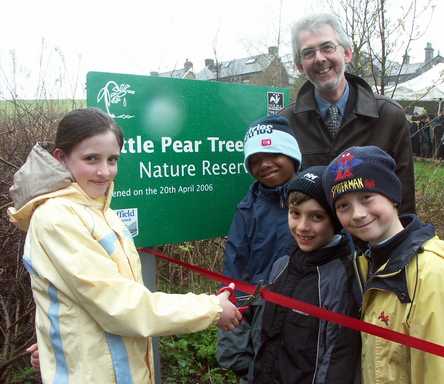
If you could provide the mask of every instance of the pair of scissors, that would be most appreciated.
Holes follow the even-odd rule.
[[[253,295],[248,295],[236,297],[234,293],[234,289],[229,286],[224,286],[218,290],[218,294],[227,291],[230,293],[229,298],[230,302],[237,306],[239,311],[243,314],[249,309],[250,305],[256,301],[261,295],[261,291],[264,286],[263,282],[261,280],[256,286]],[[242,303],[238,307],[238,299]]]

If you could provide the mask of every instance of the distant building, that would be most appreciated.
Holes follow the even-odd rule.
[[[150,75],[155,76],[213,81],[232,82],[248,84],[296,87],[303,79],[295,68],[292,54],[279,56],[277,47],[273,46],[268,48],[268,53],[220,62],[213,59],[205,59],[204,68],[198,72],[194,72],[194,67],[192,62],[186,59],[183,68],[175,69],[165,72],[151,72]],[[436,65],[444,62],[444,57],[439,54],[435,55],[431,42],[426,42],[424,62],[410,63],[409,55],[404,56],[403,63],[389,62],[386,69],[385,82],[387,86],[396,82],[402,83],[423,74]],[[379,80],[382,74],[378,62],[373,62],[377,69],[375,73],[371,74],[371,66],[365,52],[359,60],[364,73],[357,73],[371,83],[374,83],[374,75]]]
[[[205,59],[204,68],[195,74],[192,63],[187,58],[183,68],[160,73],[155,72],[151,72],[152,76],[170,77],[177,78],[240,83],[262,85],[289,86],[289,75],[287,71],[288,66],[284,64],[279,56],[277,47],[269,47],[268,53],[248,57],[239,59],[234,59],[229,61],[217,62],[213,59]]]
[[[193,71],[193,63],[187,59],[186,58],[184,65],[184,67],[179,69],[174,69],[170,71],[164,72],[158,73],[160,72],[151,72],[150,75],[153,76],[167,77],[183,79],[195,79],[196,77]]]
[[[196,74],[196,79],[201,80],[244,83],[249,84],[264,85],[289,86],[289,79],[287,71],[279,56],[277,47],[269,47],[268,53],[216,63],[213,59],[206,59],[204,68]]]
[[[427,42],[426,46],[424,49],[425,53],[423,62],[415,63],[410,63],[410,58],[408,54],[404,56],[402,64],[396,63],[391,63],[388,73],[385,78],[386,84],[396,82],[401,83],[414,78],[426,72],[434,66],[440,63],[444,63],[444,58],[439,53],[434,57],[434,50],[431,43]]]

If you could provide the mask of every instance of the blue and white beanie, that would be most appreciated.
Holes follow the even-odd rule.
[[[288,120],[285,116],[273,115],[261,119],[252,124],[248,129],[244,138],[244,163],[247,170],[251,174],[249,163],[250,156],[257,153],[269,153],[282,154],[287,156],[293,160],[295,164],[295,173],[299,170],[301,162],[301,154],[298,143],[293,132],[289,127]]]

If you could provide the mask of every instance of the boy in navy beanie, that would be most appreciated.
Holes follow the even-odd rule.
[[[353,317],[359,317],[360,293],[354,271],[352,256],[353,247],[348,236],[340,234],[341,227],[324,194],[322,183],[322,174],[327,166],[313,166],[301,172],[288,185],[288,225],[297,245],[295,250],[279,259],[274,263],[270,277],[271,284],[268,288],[274,292]],[[353,384],[359,375],[360,336],[358,332],[267,302],[263,311],[261,345],[255,359],[253,379],[251,383],[259,384],[280,383],[306,383]]]
[[[298,144],[293,133],[289,128],[287,118],[280,116],[269,116],[255,122],[246,131],[244,142],[244,156],[246,168],[255,179],[246,195],[238,205],[229,231],[224,254],[224,274],[231,277],[255,284],[268,281],[272,265],[280,257],[287,254],[294,245],[294,241],[288,228],[286,203],[286,188],[288,183],[294,176],[300,167],[301,155]],[[241,383],[247,383],[249,371],[252,375],[252,363],[260,338],[260,325],[254,316],[256,306],[252,306],[250,322],[244,320],[234,332],[220,332],[216,358],[221,366],[233,370],[241,379]]]
[[[323,176],[325,192],[343,227],[355,237],[368,243],[369,248],[361,259],[361,273],[366,280],[362,311],[364,320],[399,332],[444,345],[444,334],[442,323],[444,316],[444,289],[442,284],[444,273],[444,242],[438,238],[432,225],[423,223],[414,215],[398,216],[398,207],[401,202],[401,185],[395,173],[396,165],[392,157],[377,146],[350,147],[330,163]],[[444,362],[443,358],[363,333],[362,338],[362,370],[363,384],[384,383],[431,383],[444,376]]]
[[[330,163],[328,172],[325,173],[326,193],[331,205],[341,196],[349,192],[357,192],[362,191],[378,193],[383,195],[389,199],[398,207],[401,202],[401,184],[398,177],[395,172],[396,168],[396,164],[392,157],[378,147],[374,146],[366,146],[362,147],[352,147],[342,153],[334,160]]]

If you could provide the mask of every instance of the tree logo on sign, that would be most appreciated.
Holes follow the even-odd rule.
[[[107,82],[103,88],[101,88],[97,96],[97,103],[99,103],[103,100],[105,107],[106,111],[108,115],[115,119],[130,119],[136,117],[133,115],[123,114],[115,115],[111,110],[112,105],[122,105],[123,107],[127,107],[127,95],[134,95],[135,91],[131,90],[129,84],[118,84],[112,80]]]

